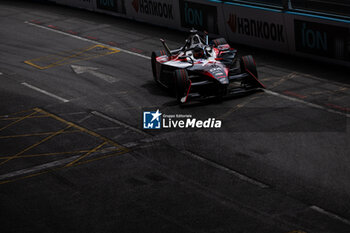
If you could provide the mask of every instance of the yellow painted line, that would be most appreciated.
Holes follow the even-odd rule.
[[[23,62],[34,67],[42,70],[45,69],[45,68],[35,64],[28,60],[29,61],[25,61]]]
[[[62,169],[67,167],[64,166],[62,167],[56,168],[43,171],[20,177],[14,178],[16,179],[12,179],[1,181],[0,180],[0,185],[8,183],[10,183],[22,180],[40,175],[49,173],[49,172],[61,170]],[[96,161],[110,157],[127,153],[130,150],[125,150],[127,151],[123,151],[116,153],[115,153],[100,157],[89,160],[83,161],[72,165],[72,167]]]
[[[71,125],[70,125],[65,128],[60,130],[36,143],[26,148],[20,152],[16,154],[1,162],[0,161],[0,166],[17,157],[29,150],[33,148],[50,139],[55,136],[60,134],[67,129],[71,127]]]
[[[94,48],[96,46],[92,46],[82,49],[77,49],[69,51],[62,52],[58,52],[55,54],[50,55],[33,59],[27,61],[33,62],[40,61],[45,61],[49,60],[53,58],[57,58],[58,56],[63,57],[68,57],[76,55],[74,54],[79,54],[90,49]],[[70,53],[75,53],[70,55],[69,55]]]
[[[111,154],[103,156],[102,156],[88,160],[82,161],[74,164],[73,166],[81,165],[84,164],[89,163],[95,161],[96,161],[107,158],[118,155],[124,154],[130,152],[130,150],[128,149],[123,149],[123,150],[116,153]]]
[[[6,121],[7,120],[16,120],[22,118],[20,117],[10,117],[6,118],[0,118],[0,120]],[[31,116],[25,119],[40,118],[50,117],[46,115],[39,115],[37,116]]]
[[[24,63],[25,63],[41,70],[50,68],[67,64],[73,63],[79,61],[86,60],[102,56],[110,55],[111,54],[120,52],[120,50],[106,46],[98,44],[81,50],[76,50],[65,52],[63,52],[48,56],[24,61]],[[56,61],[44,66],[35,63],[47,61],[51,59],[54,60],[56,57]],[[96,52],[92,51],[92,54],[88,54],[90,50],[97,49],[95,48],[100,48],[108,50],[100,53],[97,50]],[[86,53],[86,57],[82,57],[85,55]],[[74,53],[70,55],[69,54],[69,53]],[[78,59],[73,59],[73,58],[77,58]],[[81,56],[80,58],[78,57]]]
[[[93,46],[78,52],[78,53],[72,55],[64,58],[58,61],[53,63],[50,65],[49,65],[50,67],[61,63],[66,60],[70,58],[76,57],[84,53],[85,52],[86,52],[95,48],[99,48],[97,47],[103,48],[108,50],[112,50],[112,52],[108,52],[99,54],[96,54],[96,56],[103,55],[108,55],[114,53],[121,52],[115,49],[106,47],[107,46],[100,45],[96,45],[94,46]],[[78,60],[80,60],[79,58]]]
[[[37,176],[43,174],[50,172],[50,170],[45,170],[47,171],[44,171],[32,174],[26,176],[20,177],[13,179],[8,180],[0,181],[0,185],[3,184],[9,183],[25,179]]]
[[[106,140],[105,142],[102,143],[88,152],[77,159],[67,164],[65,167],[67,167],[71,166],[75,163],[81,160],[86,157],[92,153],[96,152],[98,150],[103,146],[107,144]]]
[[[79,151],[72,151],[56,152],[46,153],[36,154],[22,155],[18,156],[15,158],[13,159],[28,158],[37,157],[50,156],[57,155],[74,154],[85,153],[91,151],[89,150],[81,150]],[[0,159],[6,159],[14,157],[12,156],[3,156],[5,157],[0,157]]]
[[[24,121],[23,120],[28,118],[37,113],[36,111],[30,114],[20,118],[17,120],[1,128],[0,127],[0,131],[1,131],[11,126],[20,122],[20,121]]]
[[[16,157],[15,159],[25,158],[38,157],[49,156],[58,155],[73,154],[86,153],[90,151],[92,149],[87,149],[87,150],[69,151],[57,152],[43,153],[37,154],[21,155]],[[0,161],[2,159],[7,159],[12,157],[14,156],[2,156],[4,157],[0,157]],[[114,149],[110,151],[107,152],[116,152],[120,150],[121,149]],[[125,148],[122,148],[122,150],[125,150]]]
[[[43,114],[42,116],[50,117],[60,122],[64,123],[67,127],[58,131],[54,132],[47,132],[30,134],[20,135],[10,135],[5,137],[32,136],[39,134],[44,135],[50,134],[49,136],[34,144],[26,148],[20,152],[13,156],[1,157],[0,159],[3,160],[0,164],[1,165],[13,159],[45,156],[56,155],[73,154],[86,153],[77,159],[64,166],[47,170],[24,176],[15,178],[13,179],[0,181],[0,184],[4,184],[13,182],[29,178],[48,173],[52,171],[59,170],[66,167],[75,166],[103,159],[117,155],[124,154],[130,152],[130,149],[118,144],[111,140],[96,133],[92,131],[65,120],[40,108],[35,108],[27,111],[36,111],[32,113],[17,120],[23,120],[29,117],[33,114],[39,113]],[[103,142],[93,149],[87,150],[73,151],[57,152],[37,154],[23,155],[24,153],[57,135],[64,133],[68,133],[70,132],[83,132],[102,140]],[[105,151],[110,154],[95,157],[82,161],[86,157],[99,150],[101,151]],[[100,150],[103,146],[109,144],[116,148],[112,150],[106,149]],[[76,130],[65,131],[70,128],[75,128]]]
[[[274,83],[269,87],[270,89],[275,88],[279,86],[285,82],[291,79],[293,79],[297,76],[299,75],[295,72],[291,72],[293,73],[290,73],[286,75],[279,77],[279,80]]]
[[[77,53],[71,55],[63,58],[55,62],[50,64],[50,65],[44,67],[45,69],[48,68],[55,66],[57,66],[59,64],[67,64],[62,62],[65,61],[71,58],[76,57],[92,49],[97,47],[97,45],[94,46],[90,47],[77,52]],[[56,55],[52,55],[53,58]],[[99,53],[98,55],[100,55]],[[42,60],[41,58],[40,60]]]
[[[35,108],[35,112],[36,111],[50,115],[50,117],[51,117],[57,120],[73,127],[81,131],[89,134],[102,140],[102,141],[106,141],[110,144],[118,148],[119,147],[124,148],[126,148],[122,146],[109,139],[98,134],[92,131],[77,125],[71,122],[65,120],[60,117],[57,116],[39,108]]]
[[[14,135],[0,136],[0,139],[12,138],[25,137],[38,136],[45,135],[49,135],[54,133],[56,132],[43,132],[41,133],[34,133],[30,134]],[[65,134],[68,133],[72,133],[81,132],[80,130],[71,130],[69,131],[62,132]]]
[[[32,109],[29,109],[25,110],[13,113],[5,115],[0,116],[0,118],[8,117],[14,115],[25,113],[26,113],[34,110]]]
[[[26,176],[18,177],[14,179],[4,180],[5,181],[0,181],[0,185],[3,184],[15,182],[21,180],[22,180],[40,175],[45,174],[54,171],[62,170],[60,169],[67,168],[64,166],[62,167],[50,169],[32,174]],[[88,160],[73,164],[72,167],[80,165],[89,163],[95,161],[96,161],[110,157],[120,155],[129,152],[129,149],[128,149],[115,153],[114,153],[96,158]]]
[[[89,46],[89,47],[81,49],[77,49],[69,51],[59,52],[55,54],[50,55],[29,60],[30,61],[44,61],[49,60],[53,58],[55,58],[59,56],[64,57],[63,59],[77,56],[84,53],[85,52],[91,50],[95,48],[100,48],[109,50],[111,52],[99,53],[95,55],[108,54],[110,54],[120,52],[120,50],[115,49],[111,47],[99,44],[97,45]],[[75,54],[72,54],[73,53]]]
[[[251,98],[250,98],[244,102],[237,105],[230,109],[225,113],[221,115],[218,117],[216,118],[223,119],[229,116],[229,115],[242,108],[254,100],[262,96],[255,96]]]

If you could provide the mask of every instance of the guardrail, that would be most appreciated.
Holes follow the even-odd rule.
[[[350,18],[344,14],[335,15],[337,9],[344,10],[349,4],[343,0],[330,1],[322,0],[306,0],[302,1],[294,0],[233,0],[229,1],[211,0],[48,0],[56,3],[85,9],[163,26],[180,30],[187,30],[193,27],[199,30],[206,30],[213,36],[223,36],[233,43],[238,43],[294,55],[308,57],[328,62],[350,66]],[[326,9],[327,4],[335,4],[336,2],[347,5],[333,10]],[[323,11],[315,12],[316,8],[311,6],[317,2],[323,2]]]

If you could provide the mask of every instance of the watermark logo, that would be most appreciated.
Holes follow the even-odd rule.
[[[162,113],[159,112],[159,110],[155,111],[151,111],[143,112],[143,128],[146,129],[160,129],[161,127],[161,117]]]
[[[155,111],[147,111],[143,112],[143,129],[164,129],[181,128],[185,129],[204,128],[210,129],[211,128],[221,128],[222,124],[222,121],[214,118],[200,119],[195,118],[189,114],[163,114],[159,110]]]

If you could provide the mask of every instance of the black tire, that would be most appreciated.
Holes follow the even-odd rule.
[[[226,39],[224,38],[217,38],[219,39],[212,40],[212,44],[216,46],[227,44]]]
[[[252,74],[254,75],[256,79],[258,79],[258,75],[255,61],[252,55],[249,55],[241,57],[241,68],[243,68],[242,72],[247,71],[247,70]]]
[[[179,69],[174,71],[175,87],[175,92],[177,100],[177,101],[181,103],[181,98],[186,94],[188,83],[188,75],[187,70],[183,69]]]
[[[158,57],[166,54],[165,51],[166,50],[160,50],[158,51],[153,51],[151,57],[151,62],[153,75],[154,81],[158,83],[156,72],[157,72],[156,67],[156,57]]]

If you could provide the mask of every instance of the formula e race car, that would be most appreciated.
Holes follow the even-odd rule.
[[[258,79],[258,75],[254,58],[250,55],[236,58],[237,50],[231,48],[224,38],[215,39],[210,42],[206,32],[203,38],[198,35],[196,30],[192,29],[188,38],[184,46],[178,49],[170,50],[165,41],[161,39],[164,49],[152,52],[151,60],[153,75],[155,82],[175,93],[179,103],[185,103],[192,99],[206,99],[212,97],[222,97],[232,95],[242,94],[264,88],[264,86]]]

